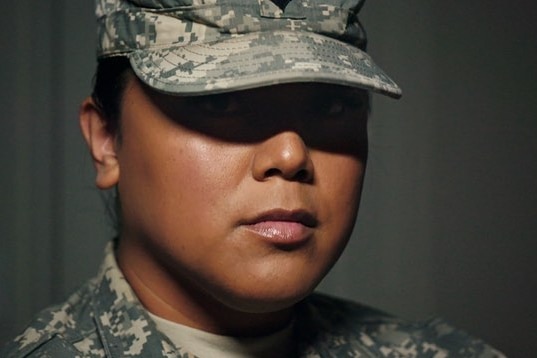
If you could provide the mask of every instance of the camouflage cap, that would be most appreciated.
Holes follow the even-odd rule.
[[[98,58],[122,55],[129,58],[132,67],[139,78],[154,89],[167,93],[179,95],[191,95],[208,94],[292,82],[323,82],[357,87],[375,91],[397,98],[401,96],[401,90],[372,60],[365,52],[367,39],[357,15],[365,0],[97,0],[96,14],[98,19]]]

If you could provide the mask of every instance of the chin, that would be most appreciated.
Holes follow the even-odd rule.
[[[241,279],[232,281],[224,280],[228,284],[213,286],[212,294],[216,298],[227,306],[243,312],[256,313],[265,313],[283,310],[291,307],[302,300],[313,292],[328,270],[328,265],[317,264],[317,266],[300,264],[299,265],[280,262],[276,266],[273,261],[272,265],[264,265],[260,264],[249,266],[245,271],[249,275],[242,275]]]
[[[251,286],[243,290],[237,289],[222,293],[218,299],[225,305],[236,310],[248,313],[269,313],[284,310],[290,308],[312,293],[317,284],[304,285],[303,281],[298,285],[282,286],[278,284],[272,284],[268,283],[261,285],[258,284],[258,289],[252,289],[256,286]]]
[[[292,307],[310,294],[310,292],[303,294],[290,297],[248,297],[235,298],[224,304],[233,309],[245,313],[260,314],[282,311]]]

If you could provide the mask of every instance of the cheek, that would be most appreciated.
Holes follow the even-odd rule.
[[[168,170],[170,180],[164,185],[183,199],[181,203],[175,202],[171,205],[179,205],[186,211],[182,213],[187,220],[194,220],[198,217],[212,216],[212,222],[222,215],[223,203],[227,203],[238,189],[239,185],[246,175],[248,159],[248,151],[237,145],[231,146],[212,141],[203,137],[190,139],[182,144],[173,157],[173,167]]]
[[[125,224],[135,226],[134,232],[142,230],[151,236],[160,237],[167,241],[174,240],[179,236],[194,235],[202,237],[200,228],[208,229],[218,221],[218,200],[230,193],[237,185],[242,168],[237,164],[236,158],[240,158],[240,154],[210,143],[202,138],[190,138],[170,136],[152,141],[138,141],[136,150],[125,148],[124,153],[128,153],[122,159],[121,166],[120,193],[124,207]],[[197,231],[189,229],[197,226]]]
[[[320,189],[329,196],[338,197],[342,195],[347,196],[351,199],[358,194],[359,194],[365,170],[365,166],[362,160],[358,156],[352,155],[328,153],[320,153],[315,164],[315,174],[319,181]]]
[[[316,167],[319,189],[322,199],[326,221],[329,225],[330,230],[339,232],[336,236],[347,238],[354,225],[359,205],[364,174],[365,170],[365,166],[361,160],[356,156],[336,154],[324,154]]]

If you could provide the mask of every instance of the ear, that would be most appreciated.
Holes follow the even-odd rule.
[[[116,151],[116,139],[115,134],[108,131],[104,115],[90,96],[82,102],[79,113],[79,118],[81,130],[84,138],[89,148],[96,171],[96,186],[101,189],[107,189],[112,187],[118,183],[119,179],[119,164]]]

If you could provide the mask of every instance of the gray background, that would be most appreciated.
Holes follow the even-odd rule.
[[[371,124],[371,157],[361,212],[350,246],[337,266],[321,286],[323,290],[373,305],[404,317],[421,319],[437,314],[493,344],[512,357],[533,357],[537,351],[537,316],[534,306],[537,299],[537,159],[537,100],[537,11],[533,1],[444,1],[414,0],[396,1],[370,0],[361,15],[370,35],[370,52],[404,89],[404,97],[400,102],[376,96]],[[101,198],[93,185],[92,167],[77,128],[77,105],[89,92],[94,63],[93,1],[40,1],[20,0],[3,3],[0,72],[0,156],[2,172],[0,179],[0,342],[21,328],[38,309],[58,301],[96,271],[104,243],[112,235]]]

